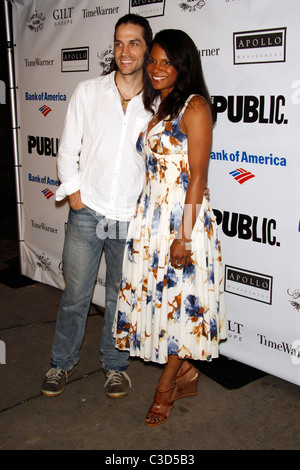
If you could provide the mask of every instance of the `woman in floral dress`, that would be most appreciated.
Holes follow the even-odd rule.
[[[217,227],[214,215],[203,193],[206,186],[212,139],[213,112],[204,80],[198,50],[187,34],[178,30],[163,30],[155,36],[150,53],[145,81],[144,98],[145,107],[151,110],[159,96],[161,101],[158,110],[149,124],[141,133],[137,143],[137,150],[145,160],[146,176],[143,190],[138,201],[135,215],[130,223],[124,258],[122,278],[114,328],[117,348],[130,350],[131,355],[165,365],[158,384],[153,402],[146,417],[146,425],[154,426],[164,423],[168,418],[175,400],[182,397],[196,395],[199,372],[187,359],[209,361],[219,356],[219,342],[226,338],[222,261]]]

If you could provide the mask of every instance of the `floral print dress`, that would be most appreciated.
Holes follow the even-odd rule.
[[[138,356],[147,361],[166,363],[170,354],[174,354],[181,358],[186,358],[210,361],[219,355],[219,341],[226,338],[226,330],[222,265],[220,245],[215,217],[205,197],[191,236],[192,250],[192,262],[182,269],[173,268],[169,261],[170,246],[177,233],[181,223],[186,193],[190,178],[187,150],[187,137],[179,128],[181,118],[189,100],[188,99],[178,118],[171,121],[165,120],[160,122],[147,133],[147,127],[141,133],[137,142],[137,150],[145,160],[146,176],[142,192],[137,202],[136,212],[129,226],[124,256],[122,277],[114,325],[113,329],[117,348],[129,350],[131,356]]]

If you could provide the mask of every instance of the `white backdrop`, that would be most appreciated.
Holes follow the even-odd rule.
[[[281,0],[103,0],[35,0],[15,0],[12,5],[18,131],[17,135],[20,181],[21,215],[19,219],[22,274],[41,282],[63,289],[64,283],[61,267],[61,256],[69,203],[56,203],[54,193],[57,188],[56,155],[63,120],[71,94],[78,82],[102,74],[112,57],[114,26],[118,18],[131,11],[148,17],[154,33],[164,28],[182,28],[193,38],[199,50],[207,83],[218,113],[218,121],[215,128],[209,175],[212,205],[217,215],[222,240],[229,339],[220,346],[222,354],[299,385],[300,381],[300,217],[299,204],[300,200],[299,117],[300,87],[299,52],[300,32],[299,27],[300,3],[296,0],[289,0],[283,4]],[[103,257],[100,267],[93,302],[104,306],[105,261]]]

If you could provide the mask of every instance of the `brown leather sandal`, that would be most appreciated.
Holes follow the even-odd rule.
[[[185,365],[186,369],[182,374],[180,369],[176,379],[177,388],[176,392],[175,401],[180,398],[191,396],[196,396],[198,392],[197,393],[197,389],[199,378],[199,371],[193,365],[189,364],[190,365]]]
[[[175,384],[173,387],[165,391],[162,391],[157,388],[155,393],[154,400],[146,416],[145,421],[146,426],[157,426],[166,422],[174,405],[175,398],[177,389]]]

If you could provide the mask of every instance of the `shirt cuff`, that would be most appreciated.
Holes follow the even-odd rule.
[[[56,201],[60,201],[62,200],[69,195],[79,190],[80,188],[80,180],[79,176],[77,176],[70,181],[62,183],[59,187],[56,192]]]

